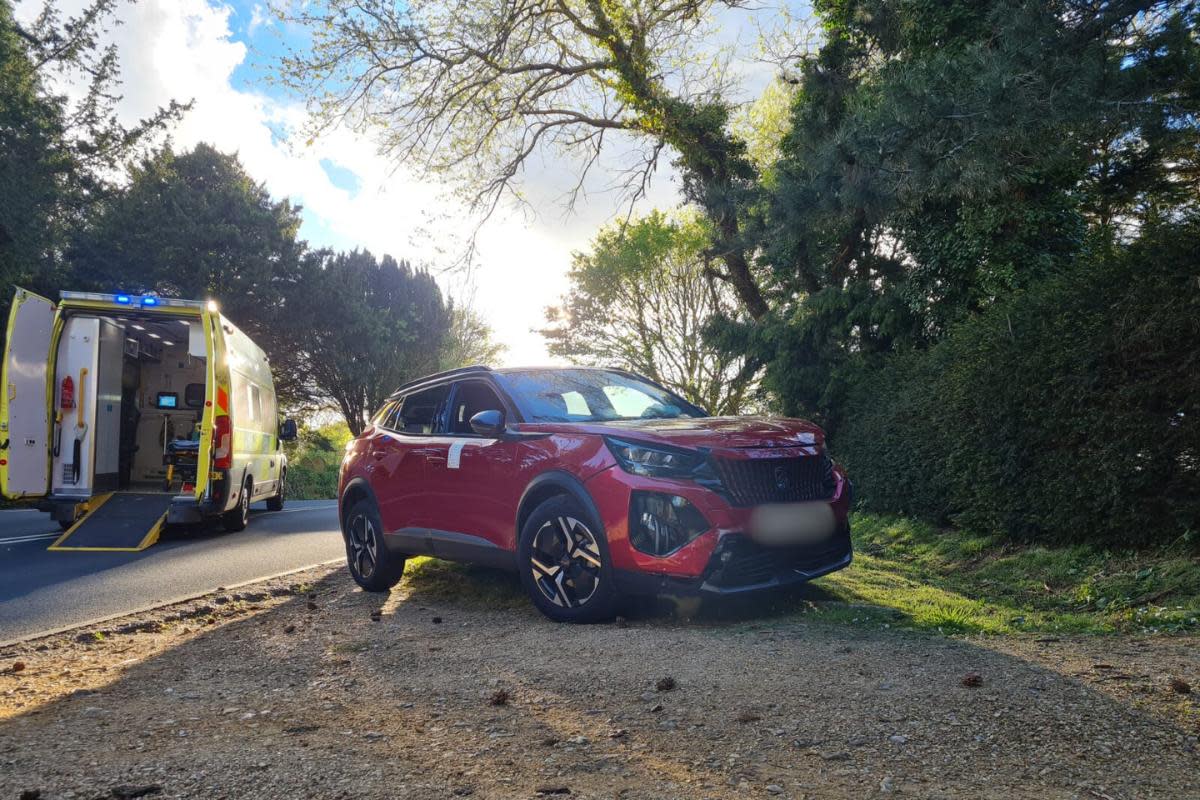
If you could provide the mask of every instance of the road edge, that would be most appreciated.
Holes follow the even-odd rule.
[[[146,613],[169,606],[190,602],[221,591],[229,591],[264,582],[320,567],[342,563],[346,560],[343,557],[307,565],[240,582],[211,588],[207,590],[153,603],[148,605],[52,629],[44,630],[14,639],[0,641],[0,649],[24,644],[40,639],[62,634],[70,631],[102,624],[114,620]]]

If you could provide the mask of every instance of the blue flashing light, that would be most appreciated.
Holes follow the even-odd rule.
[[[158,299],[154,297],[142,297],[142,306],[154,306],[158,304]]]
[[[118,294],[115,298],[116,302],[120,304],[129,304],[131,301],[130,295]]]

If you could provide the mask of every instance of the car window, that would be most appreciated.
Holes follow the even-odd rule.
[[[465,381],[457,384],[455,396],[449,416],[449,432],[455,434],[473,434],[470,424],[470,418],[480,411],[489,410],[505,411],[505,407],[494,389],[484,381]]]
[[[518,370],[500,373],[497,377],[517,405],[526,420],[536,422],[577,422],[648,418],[704,417],[705,411],[660,387],[626,373],[595,369],[547,369],[543,370]]]
[[[396,407],[394,401],[387,401],[371,418],[372,423],[378,426],[385,427],[389,417]]]
[[[398,414],[392,427],[395,431],[411,434],[431,434],[437,432],[440,413],[447,399],[449,392],[449,385],[442,385],[405,396],[401,402]]]
[[[622,417],[641,417],[658,402],[650,395],[633,387],[620,385],[603,386],[603,391],[612,408]]]

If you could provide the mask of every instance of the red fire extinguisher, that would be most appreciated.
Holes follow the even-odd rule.
[[[59,404],[59,410],[55,416],[55,421],[53,441],[53,456],[57,458],[60,454],[61,435],[64,412],[75,408],[74,385],[72,377],[68,375],[61,381]]]
[[[73,380],[71,376],[67,375],[61,382],[60,399],[60,409],[65,410],[70,410],[75,408],[75,389]]]

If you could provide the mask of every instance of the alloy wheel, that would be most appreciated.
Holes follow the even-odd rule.
[[[378,562],[378,543],[375,529],[371,521],[364,515],[358,515],[351,522],[349,529],[349,541],[351,549],[351,559],[355,570],[361,578],[367,579],[372,576]]]
[[[582,606],[594,595],[600,584],[602,564],[598,542],[586,525],[573,517],[560,516],[545,522],[533,537],[530,562],[534,582],[545,597],[556,605],[567,608]]]

